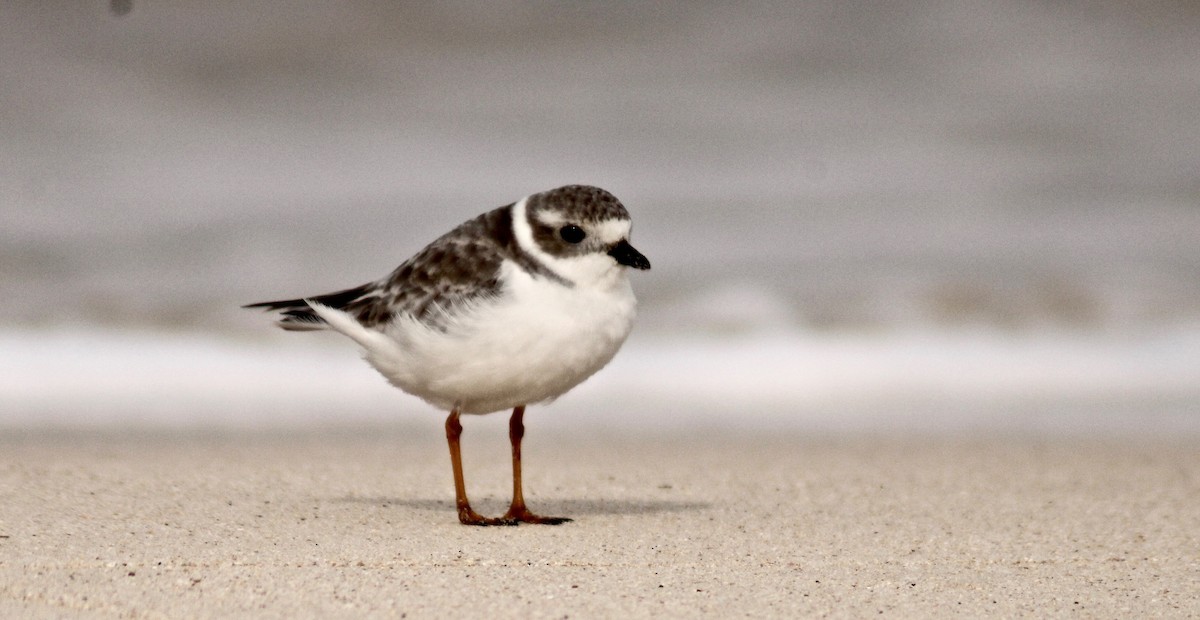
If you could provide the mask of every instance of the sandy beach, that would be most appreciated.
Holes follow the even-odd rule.
[[[499,617],[734,616],[987,616],[1186,617],[1200,613],[1200,455],[1191,440],[1149,439],[918,438],[694,435],[682,437],[529,433],[526,442],[526,496],[534,510],[576,519],[562,526],[466,527],[456,523],[449,461],[437,425],[406,428],[240,434],[73,432],[4,435],[0,442],[0,616],[197,617],[437,617],[476,614]],[[489,421],[468,426],[464,441],[468,488],[481,512],[501,513],[508,498],[509,472],[503,426]]]

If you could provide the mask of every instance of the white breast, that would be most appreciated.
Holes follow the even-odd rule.
[[[502,266],[502,294],[498,297],[480,302],[466,312],[456,313],[445,331],[435,330],[406,317],[388,327],[381,338],[368,341],[366,359],[392,384],[446,411],[456,406],[464,413],[485,413],[553,399],[572,388],[608,364],[631,331],[637,305],[624,270],[605,257],[613,267],[605,277],[571,287],[543,278],[535,278],[509,262]]]

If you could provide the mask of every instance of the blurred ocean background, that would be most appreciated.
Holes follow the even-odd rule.
[[[550,407],[531,408],[531,423],[565,429],[799,429],[808,431],[1200,434],[1200,5],[1190,2],[665,2],[653,3],[180,1],[10,1],[0,5],[0,428],[292,428],[362,424],[440,424],[444,415],[386,385],[339,335],[282,333],[243,303],[333,291],[380,277],[442,232],[487,209],[566,183],[598,184],[620,197],[635,217],[634,244],[652,260],[653,271],[633,274],[642,316],[627,346],[607,369]]]

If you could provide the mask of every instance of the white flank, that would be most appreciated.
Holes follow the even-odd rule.
[[[501,275],[504,293],[455,312],[443,331],[406,317],[392,324],[386,330],[393,347],[368,347],[366,359],[395,386],[445,410],[456,406],[464,413],[485,413],[554,399],[595,373],[611,360],[632,329],[637,304],[626,278],[623,286],[605,289],[570,287],[542,278],[535,278],[509,262],[503,263]]]

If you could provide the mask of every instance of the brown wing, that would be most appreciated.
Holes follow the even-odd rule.
[[[281,312],[280,327],[291,330],[323,329],[324,321],[306,304],[306,298],[349,313],[365,326],[374,327],[389,322],[399,314],[407,314],[419,320],[438,323],[434,310],[450,315],[465,302],[498,293],[500,285],[499,276],[501,262],[507,257],[523,265],[532,259],[519,251],[511,233],[511,205],[490,211],[464,223],[436,240],[399,266],[386,278],[341,291],[312,297],[250,304],[245,308],[264,308]]]

